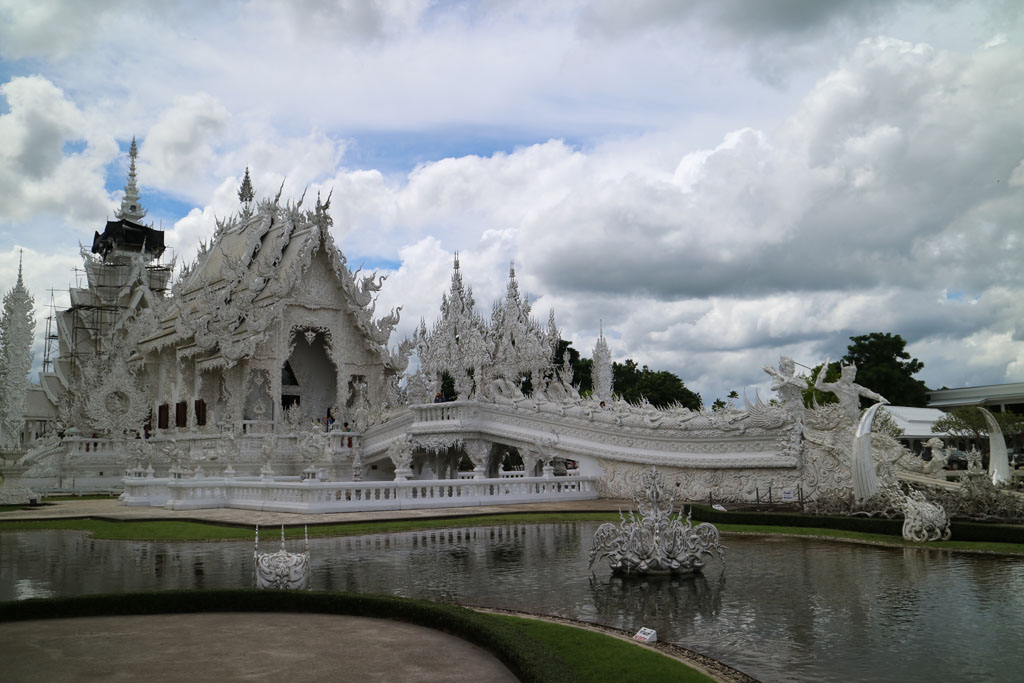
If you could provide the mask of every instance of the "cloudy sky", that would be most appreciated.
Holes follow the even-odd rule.
[[[542,320],[553,306],[564,337],[589,356],[602,320],[615,357],[674,371],[708,403],[732,390],[765,388],[762,367],[786,353],[807,366],[843,355],[849,336],[879,331],[900,333],[926,367],[919,376],[932,388],[1024,381],[1024,14],[1018,1],[571,0],[537,1],[328,0],[184,2],[0,0],[0,290],[13,285],[20,250],[38,307],[37,367],[51,288],[61,306],[80,252],[119,204],[132,136],[139,138],[142,201],[181,264],[213,230],[214,218],[237,210],[236,188],[247,165],[259,194],[333,191],[334,235],[352,265],[391,272],[377,310],[403,305],[402,337],[423,317],[433,320],[456,250],[483,311],[502,293],[510,259]]]

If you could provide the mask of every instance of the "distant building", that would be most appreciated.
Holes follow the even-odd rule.
[[[1024,382],[937,390],[928,392],[929,398],[928,407],[946,410],[962,407],[981,406],[995,412],[1012,412],[1016,414],[1024,414]]]
[[[945,414],[940,409],[886,405],[885,409],[892,417],[896,424],[903,432],[902,436],[898,439],[903,446],[916,454],[920,454],[924,448],[927,441],[935,436],[947,440],[950,436],[944,432],[938,433],[932,432],[932,425]]]

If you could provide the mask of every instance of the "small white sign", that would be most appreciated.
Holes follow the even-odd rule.
[[[782,502],[792,502],[796,500],[795,490],[791,489],[782,489]]]
[[[727,511],[725,507],[720,504],[714,504],[713,503],[712,508],[718,511],[724,512]]]
[[[657,634],[656,630],[645,627],[642,627],[633,637],[634,640],[644,643],[652,643],[657,642]]]

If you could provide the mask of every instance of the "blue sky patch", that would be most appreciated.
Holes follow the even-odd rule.
[[[79,154],[85,150],[87,146],[87,142],[83,139],[77,140],[68,140],[63,143],[62,150],[62,155],[67,156],[74,154]]]
[[[143,186],[140,190],[141,202],[148,212],[148,218],[155,220],[161,218],[171,221],[170,225],[165,225],[164,230],[172,227],[173,223],[185,216],[194,208],[198,208],[193,204],[177,199],[167,194],[147,189]]]
[[[455,158],[472,155],[489,157],[498,152],[511,153],[517,148],[544,143],[553,138],[561,139],[571,146],[582,145],[582,140],[557,135],[539,136],[535,132],[497,128],[473,128],[453,127],[438,130],[385,132],[379,131],[368,131],[356,132],[349,136],[342,163],[346,168],[363,169],[376,169],[386,174],[407,173],[418,165],[446,158]]]
[[[377,257],[363,257],[357,254],[350,254],[346,253],[347,265],[354,272],[360,268],[364,271],[384,270],[397,271],[403,263],[399,260],[381,258]]]

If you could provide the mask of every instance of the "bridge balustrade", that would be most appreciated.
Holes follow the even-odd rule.
[[[452,507],[597,499],[596,477],[534,477],[376,482],[325,482],[313,480],[297,481],[293,478],[256,479],[215,477],[174,479],[147,477],[125,477],[122,503],[131,506],[152,506],[175,509],[233,508],[302,513],[312,513]]]

